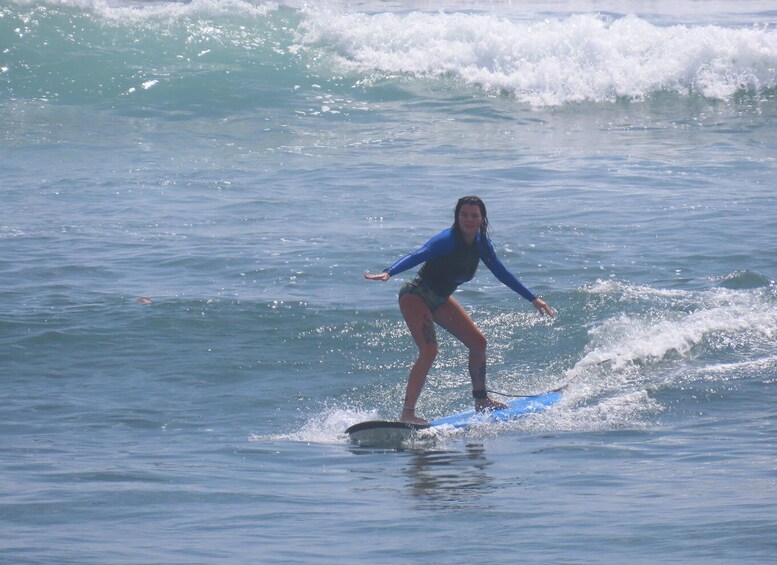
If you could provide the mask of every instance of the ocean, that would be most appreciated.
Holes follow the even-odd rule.
[[[399,563],[777,563],[777,6],[770,0],[471,1],[253,1],[2,0],[0,15],[0,562],[12,564]],[[455,294],[489,340],[488,387],[511,395],[532,394],[568,385],[558,406],[513,422],[439,433],[394,449],[353,446],[342,431],[361,420],[398,418],[408,371],[416,351],[397,306],[397,290],[412,270],[384,283],[364,281],[451,224],[457,198],[473,193],[485,199],[496,251],[504,263],[558,312],[552,321],[496,280],[485,267]],[[431,420],[472,406],[465,348],[441,331],[440,351],[418,405],[418,413]]]

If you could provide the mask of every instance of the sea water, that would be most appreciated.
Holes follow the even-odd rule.
[[[0,557],[3,563],[743,563],[777,562],[777,55],[777,12],[772,1],[362,1],[282,2],[245,1],[6,0],[0,6]],[[394,450],[350,446],[342,430],[363,419],[397,418],[415,349],[397,307],[396,293],[406,273],[386,283],[364,281],[451,224],[456,198],[476,193],[486,201],[496,251],[507,266],[556,310],[556,319],[544,318],[484,269],[455,295],[489,339],[488,386],[511,395],[530,394],[568,385],[560,405],[516,422],[447,433]],[[465,349],[441,332],[439,354],[417,407],[420,415],[436,418],[471,406]]]

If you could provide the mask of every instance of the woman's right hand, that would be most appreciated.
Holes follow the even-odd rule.
[[[542,313],[547,315],[552,318],[554,317],[554,312],[552,308],[541,298],[537,297],[532,303],[538,311]]]
[[[372,280],[388,281],[391,278],[389,274],[385,272],[381,272],[383,273],[373,274],[365,273],[364,275],[365,279]]]

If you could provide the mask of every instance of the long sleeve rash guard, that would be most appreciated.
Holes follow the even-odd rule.
[[[498,258],[490,239],[478,234],[472,245],[468,245],[454,232],[453,228],[448,228],[432,238],[418,250],[398,260],[384,271],[393,276],[424,263],[417,275],[436,293],[442,296],[450,296],[459,285],[473,278],[481,259],[498,280],[529,301],[535,300],[536,296],[511,273]]]

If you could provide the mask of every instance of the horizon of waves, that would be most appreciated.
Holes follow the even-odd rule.
[[[27,98],[66,103],[108,102],[123,105],[180,101],[203,107],[229,105],[239,110],[258,105],[283,105],[285,95],[324,81],[339,88],[339,94],[368,92],[386,82],[439,81],[433,88],[465,87],[480,90],[484,95],[503,94],[532,107],[551,107],[584,102],[610,102],[620,99],[640,100],[663,92],[685,97],[700,96],[714,100],[729,100],[740,95],[772,97],[777,89],[777,32],[770,24],[738,28],[720,26],[656,25],[634,15],[579,14],[536,21],[516,21],[491,14],[454,12],[363,13],[342,11],[325,4],[295,8],[272,2],[195,0],[191,2],[114,4],[73,0],[46,4],[15,3],[0,10],[0,30],[11,39],[0,70],[0,87],[13,98]]]

